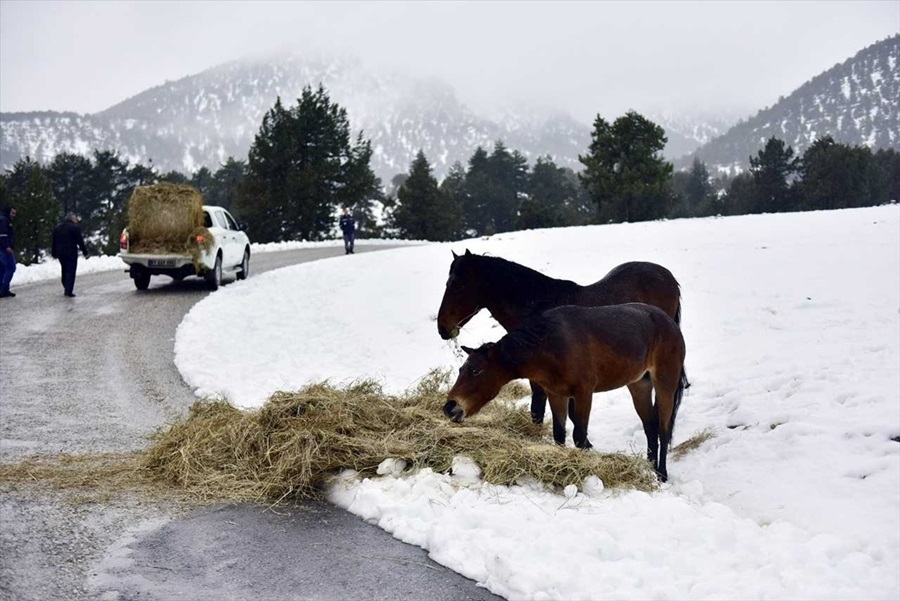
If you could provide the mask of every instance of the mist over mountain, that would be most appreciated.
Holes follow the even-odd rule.
[[[498,140],[532,160],[549,154],[559,165],[581,170],[577,155],[586,153],[593,124],[579,122],[564,111],[513,104],[489,114],[476,112],[458,98],[454,88],[436,79],[419,79],[369,70],[358,59],[293,54],[230,62],[184,78],[159,85],[100,112],[86,115],[67,112],[0,113],[0,168],[7,169],[25,155],[46,163],[61,151],[88,155],[95,149],[117,151],[123,159],[154,166],[160,172],[175,170],[189,174],[204,166],[214,170],[230,156],[245,159],[264,115],[280,95],[285,106],[292,106],[304,87],[323,85],[333,101],[346,108],[354,136],[360,129],[373,146],[372,168],[386,186],[395,174],[407,172],[417,151],[422,148],[440,179],[456,160],[465,165],[478,145],[490,151]],[[855,56],[806,82],[789,96],[740,123],[734,115],[657,113],[645,115],[664,128],[669,139],[664,155],[682,169],[697,155],[709,165],[710,171],[744,169],[770,136],[780,137],[800,153],[813,141],[827,134],[844,143],[896,148],[900,145],[900,64],[900,35],[866,47]],[[610,122],[620,115],[601,115]]]
[[[900,149],[900,34],[870,45],[847,60],[814,77],[772,106],[759,111],[756,115],[739,123],[720,136],[706,143],[691,155],[675,162],[676,169],[686,167],[696,156],[705,162],[711,172],[721,171],[732,172],[748,169],[749,157],[757,155],[770,137],[779,138],[794,149],[795,156],[802,155],[814,141],[828,135],[840,143],[878,148]]]
[[[190,174],[204,165],[214,170],[230,156],[245,158],[264,115],[279,95],[286,106],[292,105],[305,86],[323,85],[333,100],[346,108],[354,134],[361,129],[373,146],[372,168],[385,184],[397,173],[405,173],[419,149],[423,150],[440,178],[456,160],[465,165],[479,145],[490,151],[498,140],[532,160],[550,154],[558,164],[580,170],[578,155],[587,151],[592,124],[579,122],[563,111],[516,105],[488,115],[478,114],[459,100],[453,88],[435,79],[425,80],[372,72],[355,59],[288,55],[265,59],[235,61],[150,89],[98,113],[86,115],[56,112],[0,113],[3,136],[0,142],[0,168],[7,168],[26,155],[45,163],[61,152],[88,154],[94,149],[112,149],[131,162],[151,163],[162,172],[176,170]],[[673,122],[671,158],[697,148],[706,138],[708,125]]]

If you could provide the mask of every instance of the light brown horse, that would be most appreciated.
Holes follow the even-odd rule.
[[[647,456],[663,482],[667,479],[666,456],[685,383],[684,365],[685,345],[679,326],[662,310],[641,302],[593,308],[573,306],[558,307],[531,318],[495,343],[488,343],[477,349],[463,348],[469,354],[443,408],[444,414],[458,423],[473,415],[498,394],[503,385],[514,379],[527,378],[541,386],[548,394],[553,420],[553,437],[557,444],[564,445],[567,407],[574,426],[573,439],[578,448],[591,448],[587,435],[593,393],[628,387],[647,439]]]
[[[552,278],[530,268],[502,258],[472,254],[467,249],[463,255],[454,255],[437,319],[438,332],[443,339],[455,338],[462,327],[483,308],[487,309],[495,320],[508,332],[518,327],[527,318],[551,308],[566,305],[574,305],[594,307],[634,302],[639,302],[659,307],[679,325],[681,309],[679,284],[669,270],[655,263],[643,262],[627,262],[616,267],[600,280],[585,287],[571,281]],[[531,412],[533,421],[539,424],[543,422],[547,396],[540,386],[531,381],[532,395]]]

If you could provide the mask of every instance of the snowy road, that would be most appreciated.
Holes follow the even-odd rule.
[[[495,598],[484,589],[429,560],[423,550],[399,542],[386,533],[328,504],[312,503],[276,514],[251,506],[213,507],[178,518],[134,502],[74,507],[59,493],[18,491],[0,493],[0,598],[22,599],[122,598],[163,599],[187,596],[194,599],[245,598],[275,599],[306,598],[377,598],[482,599]],[[34,453],[122,452],[146,446],[146,436],[168,421],[183,414],[195,399],[172,363],[175,330],[188,309],[209,294],[201,280],[192,278],[179,283],[155,277],[148,292],[138,294],[124,272],[81,275],[76,282],[76,299],[66,299],[57,280],[13,288],[18,298],[2,300],[0,313],[0,461],[9,462]],[[296,263],[342,255],[339,247],[258,254],[253,260],[253,274]]]

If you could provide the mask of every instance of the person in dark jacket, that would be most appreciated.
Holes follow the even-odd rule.
[[[17,295],[10,291],[10,283],[16,268],[15,245],[15,240],[13,222],[16,216],[17,212],[14,207],[6,207],[0,214],[0,298],[7,297],[14,297]]]
[[[355,221],[350,212],[350,208],[345,207],[344,212],[339,221],[340,229],[342,230],[345,249],[345,254],[354,254]]]
[[[79,249],[86,258],[87,254],[82,233],[78,224],[80,220],[77,214],[70,212],[64,221],[53,229],[51,255],[59,260],[61,267],[61,278],[65,297],[75,297],[74,289]]]

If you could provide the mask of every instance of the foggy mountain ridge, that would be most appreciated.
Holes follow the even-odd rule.
[[[490,117],[478,114],[459,101],[452,87],[433,79],[416,79],[372,73],[353,58],[326,59],[288,55],[275,58],[233,61],[184,78],[154,87],[100,112],[86,115],[56,112],[1,113],[0,168],[7,169],[25,155],[45,163],[62,151],[88,155],[95,149],[117,151],[122,158],[155,166],[160,173],[175,170],[189,174],[204,166],[214,170],[230,156],[244,160],[265,114],[279,96],[286,107],[293,106],[306,85],[325,87],[332,101],[346,108],[353,136],[360,130],[373,146],[372,168],[386,185],[396,173],[406,173],[419,148],[425,151],[437,177],[442,177],[456,160],[465,165],[479,144],[490,153],[498,139],[510,150],[518,150],[532,162],[539,156],[550,154],[559,165],[579,169],[578,155],[587,152],[592,124],[581,123],[564,112],[515,106]],[[710,125],[703,123],[680,123],[669,133],[677,156],[696,149],[706,138]]]
[[[815,140],[830,134],[837,142],[853,145],[900,150],[900,39],[900,35],[895,35],[865,48],[852,57],[814,77],[772,106],[759,111],[756,115],[735,125],[722,135],[706,143],[690,155],[674,161],[676,169],[688,167],[696,156],[706,164],[710,172],[735,173],[749,168],[749,157],[757,155],[768,139],[774,136],[793,148],[795,156],[801,156]]]
[[[368,71],[358,59],[293,55],[234,61],[147,90],[96,114],[81,115],[69,112],[0,113],[0,168],[6,169],[26,155],[45,163],[62,151],[88,155],[95,149],[117,151],[123,159],[154,166],[161,173],[174,170],[189,174],[204,166],[215,170],[230,156],[244,160],[264,115],[279,95],[287,108],[294,105],[304,86],[324,85],[332,101],[347,109],[353,137],[361,130],[373,147],[372,168],[386,186],[396,173],[406,173],[417,151],[422,148],[440,179],[456,160],[465,165],[478,145],[491,152],[497,139],[532,161],[549,153],[557,164],[580,170],[578,155],[586,153],[593,124],[579,122],[563,111],[511,105],[489,115],[475,112],[458,99],[454,88],[435,79],[417,79]],[[684,169],[696,155],[706,162],[710,171],[747,169],[750,156],[755,155],[772,135],[785,140],[800,155],[812,141],[827,134],[846,143],[895,148],[900,144],[900,115],[896,100],[900,95],[900,35],[866,47],[855,56],[806,82],[790,95],[745,121],[737,122],[733,115],[707,116],[645,113],[648,118],[665,128],[669,141],[664,155]],[[620,115],[602,115],[610,122]]]

